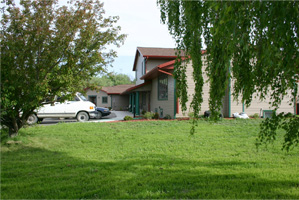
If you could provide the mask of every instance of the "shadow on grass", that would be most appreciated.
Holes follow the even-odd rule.
[[[180,159],[168,158],[162,155],[146,155],[142,158],[140,157],[124,159],[114,162],[107,162],[83,160],[70,157],[64,153],[48,151],[43,149],[22,147],[15,151],[2,152],[1,163],[1,191],[3,199],[53,199],[110,198],[154,198],[194,198],[198,199],[209,198],[223,198],[230,199],[241,198],[245,199],[252,198],[258,199],[263,198],[271,199],[278,198],[288,198],[295,199],[299,196],[289,194],[283,191],[298,187],[298,182],[284,181],[276,181],[263,179],[252,173],[239,173],[243,170],[234,170],[235,168],[244,169],[256,163],[236,162],[197,162]]]

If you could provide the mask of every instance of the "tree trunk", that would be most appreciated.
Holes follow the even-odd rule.
[[[18,135],[19,127],[17,122],[16,119],[13,119],[12,122],[12,126],[9,126],[9,137],[11,137],[12,138],[17,136]]]

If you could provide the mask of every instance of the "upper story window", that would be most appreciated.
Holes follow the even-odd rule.
[[[168,100],[168,75],[164,74],[163,74],[158,77],[158,100]]]

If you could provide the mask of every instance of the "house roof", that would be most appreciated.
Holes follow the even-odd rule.
[[[134,86],[135,85],[116,85],[118,86],[103,87],[101,90],[105,92],[109,95],[114,94],[120,94],[127,90],[128,89]]]
[[[145,57],[149,59],[151,58],[162,59],[174,59],[178,56],[176,56],[177,49],[173,48],[165,48],[147,47],[137,47],[133,68],[133,72],[134,71],[136,70],[136,66],[138,54],[139,54],[143,57]]]
[[[174,69],[174,65],[176,60],[172,60],[162,64],[158,65],[150,71],[141,77],[139,78],[142,80],[150,80],[157,77],[158,75],[162,73],[170,75],[172,75],[172,72],[170,72]],[[202,50],[201,53],[204,54],[206,53],[206,50]],[[181,57],[182,61],[186,59],[186,57]]]
[[[123,94],[129,93],[129,92],[142,87],[151,83],[151,81],[147,81],[147,82],[137,85],[133,85],[135,86],[129,88],[122,93]]]

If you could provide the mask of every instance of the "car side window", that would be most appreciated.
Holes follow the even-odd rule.
[[[76,95],[73,100],[74,101],[80,101],[80,100]]]

